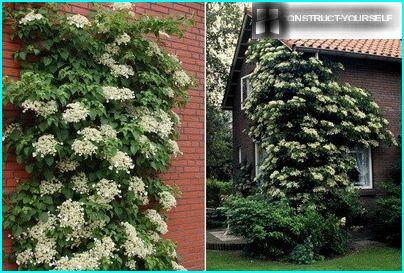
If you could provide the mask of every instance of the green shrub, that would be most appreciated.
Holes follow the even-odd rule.
[[[234,188],[240,193],[244,196],[250,195],[257,191],[257,184],[255,180],[254,182],[254,166],[246,161],[244,161],[241,165],[241,166],[237,171],[233,180]]]
[[[322,259],[322,256],[331,256],[344,253],[348,245],[348,235],[342,224],[340,219],[333,215],[324,216],[320,214],[313,208],[309,207],[297,213],[286,200],[275,201],[260,195],[245,197],[233,196],[227,200],[224,207],[228,217],[228,222],[232,233],[236,235],[244,237],[247,241],[246,253],[256,257],[283,260],[290,260],[294,262],[305,263],[311,262]],[[306,240],[310,237],[310,241]]]
[[[324,257],[315,253],[315,247],[311,240],[311,237],[307,237],[302,244],[299,244],[295,247],[287,258],[288,261],[300,264],[307,264],[312,263],[316,261],[324,259]]]
[[[378,231],[377,234],[378,239],[389,243],[395,246],[401,246],[401,233],[402,213],[401,209],[402,205],[401,194],[402,191],[401,180],[397,182],[392,181],[383,183],[382,187],[386,192],[386,196],[382,197],[377,200],[376,216],[378,220],[382,225]]]
[[[216,208],[220,206],[222,202],[222,199],[230,193],[232,186],[231,182],[216,180],[218,179],[207,179],[206,191],[207,207],[212,208]]]
[[[206,226],[208,229],[221,228],[225,227],[226,225],[226,216],[224,212],[219,208],[207,208],[206,211]]]

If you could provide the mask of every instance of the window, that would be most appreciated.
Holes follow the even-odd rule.
[[[249,77],[250,79],[251,74],[250,74],[241,78],[241,107],[243,107],[243,103],[247,98],[249,95],[251,91],[251,86],[250,81]]]
[[[238,152],[238,161],[240,165],[242,162],[242,152],[241,147],[239,147]]]
[[[350,153],[356,161],[356,167],[358,174],[358,178],[356,182],[355,181],[355,186],[361,189],[371,189],[373,188],[372,179],[372,168],[371,155],[371,151],[370,149],[366,149],[354,148],[356,149],[350,151]]]
[[[255,143],[255,159],[254,157],[255,163],[255,175],[258,176],[260,172],[260,167],[262,163],[265,158],[266,154],[265,150],[257,143]]]

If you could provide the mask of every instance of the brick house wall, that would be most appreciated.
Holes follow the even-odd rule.
[[[343,83],[347,82],[354,86],[366,89],[371,92],[372,96],[383,112],[384,117],[389,121],[389,128],[396,137],[401,135],[401,62],[396,62],[378,61],[366,59],[339,57],[326,57],[334,62],[341,62],[346,69],[337,75],[337,81]],[[238,150],[241,146],[242,159],[255,166],[255,149],[254,144],[251,139],[247,134],[248,126],[248,121],[245,115],[241,109],[241,88],[240,79],[253,71],[254,65],[246,64],[244,60],[240,70],[240,76],[237,81],[234,91],[233,107],[232,111],[233,117],[233,157],[234,175],[240,167]],[[384,194],[380,189],[380,183],[391,178],[391,166],[401,159],[401,150],[397,147],[388,147],[382,144],[379,148],[372,149],[372,165],[373,189],[360,190],[361,200],[367,209],[369,218],[372,218],[376,197]],[[320,60],[326,56],[320,54],[319,56]]]
[[[176,184],[182,192],[182,196],[177,201],[177,207],[171,210],[168,216],[168,222],[169,231],[166,236],[178,244],[177,252],[181,257],[181,264],[192,270],[203,270],[205,257],[204,230],[205,232],[204,169],[204,66],[205,61],[204,52],[204,45],[205,29],[204,24],[205,8],[203,3],[136,3],[133,11],[137,14],[146,14],[152,16],[185,16],[189,18],[193,16],[195,20],[195,26],[189,29],[182,40],[173,37],[165,41],[166,48],[171,52],[177,55],[182,62],[183,68],[196,78],[199,85],[189,91],[190,101],[184,109],[176,110],[182,121],[178,143],[183,155],[173,159],[169,171],[160,177],[168,184]],[[16,163],[14,156],[9,156],[3,164],[3,194],[7,195],[15,189],[17,181],[29,177],[22,166]],[[18,44],[10,40],[9,36],[11,29],[6,23],[3,27],[3,75],[18,78],[19,74],[19,66],[13,61],[12,53],[18,48]],[[92,9],[91,3],[71,3],[66,8],[67,12],[85,14]],[[3,254],[11,253],[11,243],[7,231],[3,231]],[[3,107],[3,122],[15,114],[15,109],[8,105]],[[9,264],[4,258],[3,263],[3,270],[17,269],[15,264]]]

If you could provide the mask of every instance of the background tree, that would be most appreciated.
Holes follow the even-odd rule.
[[[227,180],[231,178],[232,170],[232,145],[231,122],[231,117],[229,113],[223,111],[220,106],[223,96],[229,70],[237,41],[238,34],[241,24],[242,19],[243,5],[238,3],[207,3],[207,57],[206,55],[207,64],[206,87],[207,91],[207,134],[206,138],[207,152],[207,177]]]

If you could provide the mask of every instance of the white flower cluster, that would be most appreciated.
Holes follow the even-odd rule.
[[[181,70],[177,70],[174,74],[173,76],[174,84],[179,87],[187,87],[192,84],[192,79],[185,71]]]
[[[48,213],[48,219],[43,221],[39,221],[38,223],[30,228],[25,232],[24,231],[23,236],[27,236],[31,238],[39,241],[44,239],[46,237],[46,233],[49,231],[53,230],[56,222],[56,218]]]
[[[162,239],[158,233],[152,230],[151,229],[148,233],[149,238],[151,241],[156,243],[157,242]]]
[[[121,224],[124,226],[124,227],[126,235],[127,236],[126,241],[123,246],[125,250],[125,255],[129,258],[134,258],[136,257],[141,258],[145,258],[150,255],[154,253],[152,246],[153,245],[148,244],[141,239],[138,235],[135,227],[127,222],[126,222]]]
[[[110,53],[105,53],[102,55],[101,56],[99,60],[99,63],[109,67],[113,67],[111,66],[115,65],[116,61],[115,61]],[[109,47],[107,47],[107,50],[111,51],[113,50]]]
[[[174,270],[179,271],[187,271],[187,269],[181,265],[174,261],[170,262],[172,263],[172,266]]]
[[[126,45],[130,42],[131,38],[127,33],[123,33],[122,35],[116,38],[114,44],[119,45],[117,46],[124,44],[122,45]]]
[[[74,25],[78,28],[84,28],[86,26],[90,26],[91,24],[89,20],[84,16],[79,14],[74,15],[67,18],[69,26],[70,25]]]
[[[16,255],[16,261],[17,265],[25,265],[34,263],[34,254],[32,251],[32,249],[27,249],[21,252]]]
[[[157,150],[157,149],[156,145],[147,138],[147,136],[143,135],[139,138],[139,142],[141,145],[141,150],[142,154],[144,154],[147,159],[151,158],[156,154]]]
[[[148,194],[147,189],[146,191],[147,186],[145,185],[143,181],[140,177],[135,176],[130,179],[128,189],[130,191],[132,191],[137,199],[141,200],[143,205],[147,205],[149,203]]]
[[[165,210],[169,210],[174,207],[176,206],[177,202],[176,203],[176,199],[170,192],[166,191],[165,191],[158,193],[159,198],[159,202]]]
[[[5,141],[15,130],[21,132],[22,132],[22,128],[21,124],[17,123],[12,123],[8,125],[3,132],[2,137],[2,141]]]
[[[132,9],[132,3],[130,2],[114,2],[112,5],[113,10],[119,10]]]
[[[96,153],[98,149],[98,147],[88,140],[81,140],[77,139],[73,141],[72,148],[75,154],[79,156],[82,156],[87,157],[92,155]]]
[[[55,178],[50,179],[52,180],[42,180],[40,184],[40,195],[42,196],[48,194],[53,194],[59,192],[63,188],[63,184],[62,183],[59,179]]]
[[[104,86],[103,88],[102,86],[103,95],[108,103],[111,100],[116,100],[121,101],[133,99],[135,98],[135,95],[133,91],[127,88],[121,88],[110,86]]]
[[[55,270],[64,270],[68,271],[77,270],[95,270],[99,269],[101,259],[105,258],[109,258],[113,257],[113,252],[116,250],[114,241],[109,237],[107,236],[99,240],[94,238],[94,246],[90,250],[79,253],[70,258],[67,256],[62,257],[61,259],[55,262]]]
[[[160,110],[153,113],[152,113],[148,110],[144,110],[143,113],[140,117],[139,125],[144,131],[157,134],[162,138],[166,138],[169,136],[173,129],[173,123],[169,114],[164,111],[160,109]]]
[[[96,195],[91,197],[91,199],[95,202],[99,204],[107,204],[114,200],[116,196],[121,197],[120,192],[121,194],[120,185],[111,180],[103,179],[96,184],[92,186],[97,189],[96,190]]]
[[[36,263],[39,264],[51,264],[51,263],[54,259],[57,253],[56,248],[56,243],[55,239],[51,238],[45,238],[39,241],[38,241],[36,245],[34,250],[34,254],[36,259]]]
[[[23,102],[21,106],[22,106],[23,110],[22,112],[24,113],[28,111],[32,111],[36,113],[38,115],[44,117],[46,117],[57,112],[58,111],[57,102],[53,100],[46,102],[39,101],[35,101],[28,99]]]
[[[134,75],[134,71],[132,67],[128,65],[116,64],[115,64],[110,67],[111,69],[111,74],[115,76],[122,76],[126,78],[129,78],[129,76],[133,76]]]
[[[45,17],[41,14],[35,13],[34,9],[33,11],[32,9],[30,12],[26,14],[23,18],[20,19],[19,24],[25,25],[32,21],[39,20],[40,20]]]
[[[85,222],[84,215],[84,210],[82,206],[82,203],[77,201],[73,201],[70,199],[68,199],[59,206],[58,205],[59,212],[58,217],[60,224],[61,227],[71,227],[73,230],[81,228]]]
[[[126,264],[127,267],[132,270],[136,270],[137,268],[136,266],[137,264],[135,260],[129,260],[131,261],[127,261]]]
[[[129,77],[134,75],[134,71],[132,67],[128,65],[124,64],[118,64],[114,58],[113,59],[113,55],[117,54],[119,51],[119,45],[123,45],[122,44],[126,45],[130,40],[130,36],[125,33],[118,37],[117,37],[113,43],[106,46],[106,52],[100,57],[99,62],[100,63],[110,68],[111,70],[111,74],[116,77],[118,76],[122,76],[126,78],[130,78]]]
[[[56,168],[57,167],[61,173],[64,173],[76,170],[79,165],[79,163],[78,162],[73,160],[65,159],[66,160],[62,160],[57,164]]]
[[[70,233],[66,234],[66,240],[69,244],[71,249],[72,248],[76,247],[82,244],[83,240],[84,239],[88,239],[93,237],[93,231],[97,229],[101,229],[105,227],[106,223],[105,221],[97,220],[95,221],[90,222],[92,223],[87,223],[82,227],[80,229],[76,229],[74,230]]]
[[[156,43],[153,41],[149,41],[149,47],[146,53],[149,56],[151,56],[155,54],[156,55],[161,55],[161,53],[162,53],[160,48],[157,43]]]
[[[170,150],[173,154],[176,157],[183,154],[180,150],[177,142],[173,140],[169,139],[168,142],[170,149]]]
[[[89,127],[87,127],[77,132],[78,135],[82,135],[84,140],[87,141],[99,142],[103,140],[103,137],[102,132],[95,128]]]
[[[32,253],[30,253],[31,249],[26,251],[17,258],[19,264],[27,264],[31,263],[38,264],[50,264],[54,259],[57,253],[56,248],[56,243],[55,239],[46,237],[47,232],[53,230],[56,220],[52,215],[49,215],[48,219],[44,221],[40,221],[35,225],[30,228],[21,235],[23,236],[27,236],[37,241]]]
[[[134,169],[134,165],[132,159],[125,153],[121,151],[118,151],[114,156],[109,159],[111,166],[109,166],[110,171],[111,170],[115,169],[117,171],[115,172],[122,171],[126,171],[124,172],[130,173],[130,169]]]
[[[76,103],[71,103],[66,106],[67,108],[63,114],[62,115],[64,120],[69,123],[70,122],[78,122],[82,120],[85,120],[86,118],[89,114],[89,110],[83,106],[82,106],[80,102],[74,102]]]
[[[155,226],[156,224],[156,229],[160,234],[164,234],[168,232],[168,228],[167,225],[161,216],[156,210],[152,209],[148,209],[147,211],[146,209],[146,216]]]
[[[81,194],[85,194],[89,192],[90,190],[88,184],[88,179],[84,172],[81,172],[71,177],[71,181],[73,185],[73,190]]]
[[[57,150],[56,148],[58,144],[63,145],[54,139],[56,138],[52,135],[44,135],[40,137],[36,140],[38,141],[32,144],[35,150],[32,155],[35,157],[39,155],[39,156],[43,158],[47,155],[51,155],[53,156],[56,154]]]
[[[112,128],[112,126],[105,124],[104,124],[100,126],[100,130],[103,136],[107,138],[115,139],[117,138],[117,134],[116,130]]]

